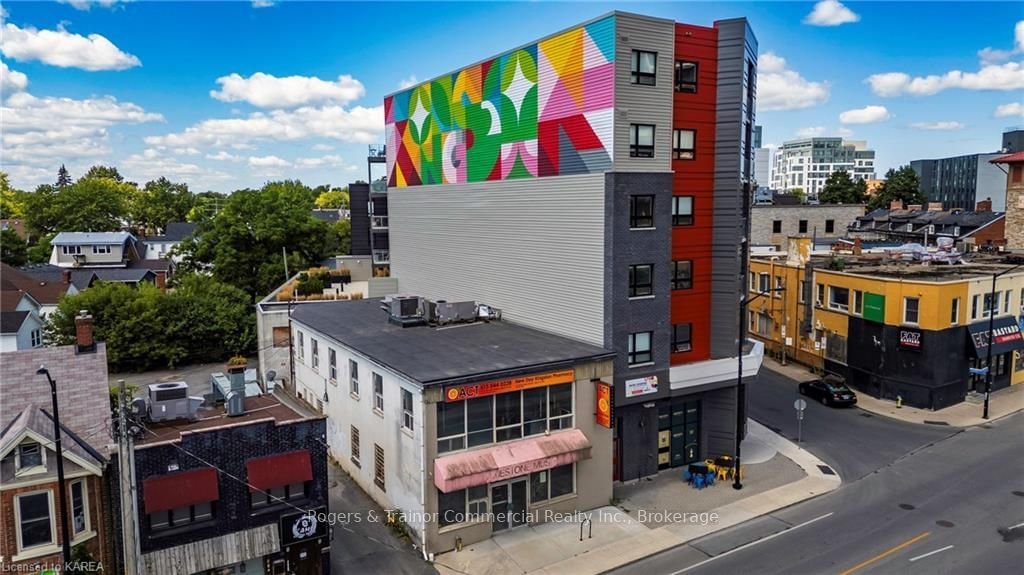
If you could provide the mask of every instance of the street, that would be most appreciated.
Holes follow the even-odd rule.
[[[807,448],[834,467],[844,478],[844,486],[828,495],[773,513],[612,571],[622,575],[746,573],[770,574],[863,573],[964,573],[977,574],[1017,572],[1024,559],[1024,460],[1020,456],[1020,439],[1024,433],[1024,413],[957,433],[952,429],[892,421],[882,417],[862,417],[858,409],[836,410],[808,402],[803,434]],[[795,439],[796,419],[792,405],[796,384],[768,370],[762,370],[759,384],[751,387],[751,416]]]

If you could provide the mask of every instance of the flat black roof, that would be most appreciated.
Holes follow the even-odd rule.
[[[293,320],[321,333],[424,386],[448,383],[467,383],[552,369],[567,368],[579,362],[610,358],[616,354],[600,347],[501,320],[439,327],[421,326],[404,328],[389,322],[380,299],[307,303],[293,308],[292,315]]]

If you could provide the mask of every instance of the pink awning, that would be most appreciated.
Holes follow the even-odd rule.
[[[572,429],[541,436],[499,444],[492,447],[457,453],[437,458],[434,462],[434,483],[442,492],[447,493],[468,487],[486,484],[560,466],[577,461],[590,458],[590,442],[580,430]]]

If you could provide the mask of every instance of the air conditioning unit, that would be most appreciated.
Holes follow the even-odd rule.
[[[415,296],[397,296],[390,301],[390,313],[392,317],[403,319],[417,317],[420,315],[420,298]]]
[[[475,301],[465,301],[463,302],[437,302],[437,322],[442,325],[453,323],[476,321],[477,313],[477,306]]]
[[[188,384],[183,381],[152,384],[148,386],[148,411],[149,419],[154,422],[182,419],[195,419],[199,406],[203,403],[203,399],[198,397],[189,397],[188,392]]]

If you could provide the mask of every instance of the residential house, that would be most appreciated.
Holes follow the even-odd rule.
[[[49,265],[35,266],[27,266],[21,269],[16,268],[4,263],[0,263],[0,291],[3,295],[5,302],[20,302],[22,294],[28,294],[38,306],[38,315],[44,319],[55,310],[60,298],[66,293],[73,294],[79,292],[80,288],[71,282],[71,274],[64,270]],[[8,309],[5,304],[4,310]]]
[[[43,345],[42,336],[43,321],[40,315],[40,305],[29,293],[13,290],[5,290],[0,293],[0,352],[14,351],[39,347]]]
[[[52,251],[50,264],[64,268],[101,267],[126,267],[130,259],[143,259],[144,254],[138,254],[136,239],[131,233],[123,232],[59,232],[51,241]]]
[[[941,203],[930,203],[926,206],[920,205],[910,205],[905,207],[901,201],[894,201],[889,208],[878,208],[854,220],[847,229],[848,236],[866,241],[879,241],[899,243],[915,243],[935,245],[940,237],[951,238],[960,251],[968,251],[985,248],[996,248],[1005,245],[1005,213],[991,211],[991,201],[978,202],[975,211],[965,211],[957,208],[944,210]]]
[[[143,255],[144,259],[149,260],[156,260],[173,259],[180,262],[180,256],[169,257],[170,252],[186,238],[194,234],[195,228],[195,224],[188,222],[170,222],[165,226],[163,235],[147,237],[141,240],[145,247]]]

